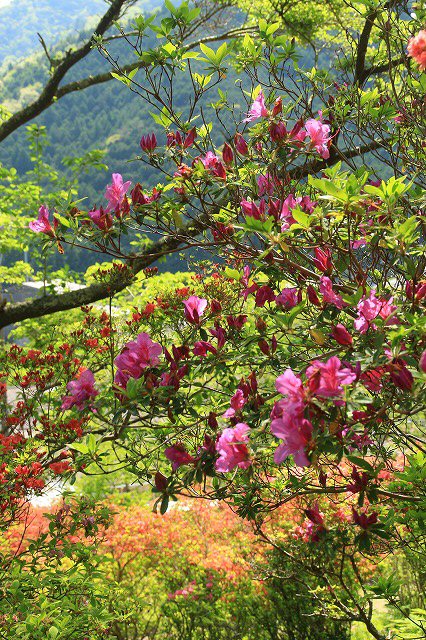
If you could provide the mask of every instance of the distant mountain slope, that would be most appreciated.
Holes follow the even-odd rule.
[[[48,47],[66,32],[76,32],[95,22],[96,17],[101,15],[106,11],[107,6],[104,0],[12,0],[4,6],[0,1],[0,64],[22,58],[41,48],[36,34],[41,33]],[[149,0],[143,0],[137,4],[139,8],[147,10],[159,4]]]
[[[104,11],[106,6],[103,0],[11,0],[10,4],[0,9],[0,63],[6,59],[21,58],[27,55],[40,46],[38,41],[37,32],[41,33],[47,44],[51,44],[59,34],[69,30],[78,30],[84,27],[89,18],[100,14]]]

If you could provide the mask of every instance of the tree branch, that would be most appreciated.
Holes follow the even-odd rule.
[[[374,9],[367,15],[365,23],[359,39],[357,50],[357,54],[355,66],[354,84],[362,85],[366,81],[365,61],[368,45],[372,29],[373,29],[374,23],[377,18],[379,11],[378,9]]]
[[[0,313],[0,329],[11,324],[27,319],[40,317],[61,311],[77,308],[112,296],[130,286],[138,273],[155,262],[161,257],[182,246],[189,238],[197,236],[206,226],[208,217],[204,216],[199,219],[190,223],[180,231],[178,235],[163,237],[139,256],[133,259],[128,259],[126,263],[129,269],[125,275],[121,274],[108,283],[96,283],[79,290],[55,295],[50,295],[13,304],[8,304]]]
[[[92,45],[92,38],[91,38],[75,51],[67,51],[62,60],[57,62],[48,81],[37,99],[13,115],[0,126],[0,142],[4,140],[17,129],[37,116],[53,103],[56,97],[57,91],[60,83],[69,71],[73,67],[90,52]],[[96,35],[103,35],[119,16],[121,11],[127,0],[113,0],[109,8],[99,22],[95,30]]]
[[[91,76],[70,83],[58,88],[55,98],[57,100],[73,92],[83,90],[89,87],[110,81],[113,79],[110,71],[104,73]],[[227,31],[228,32],[202,38],[188,44],[185,48],[186,51],[193,50],[202,43],[206,43],[225,40],[229,38],[238,37],[247,33],[252,33],[257,31],[252,28],[244,28]],[[150,65],[142,61],[139,61],[134,63],[123,66],[120,71],[127,74],[135,69],[143,68]]]

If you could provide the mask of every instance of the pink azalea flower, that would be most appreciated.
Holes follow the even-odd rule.
[[[217,339],[217,348],[220,349],[225,345],[227,337],[226,331],[221,327],[217,325],[214,329],[210,329],[210,334]]]
[[[236,467],[246,469],[251,465],[247,445],[249,441],[249,435],[250,427],[245,423],[239,423],[233,428],[226,428],[219,437],[216,444],[216,451],[220,454],[215,465],[217,471],[222,472],[227,472],[231,471]]]
[[[200,324],[200,318],[203,314],[207,306],[208,302],[206,299],[200,298],[196,296],[191,296],[183,303],[185,308],[184,311],[187,321],[193,324]]]
[[[285,396],[294,400],[303,400],[304,394],[303,389],[303,385],[302,381],[299,376],[295,375],[293,371],[289,368],[280,376],[276,379],[275,386],[278,392]]]
[[[313,261],[318,270],[328,275],[332,273],[333,267],[331,252],[329,248],[322,249],[319,247],[315,247],[315,257]]]
[[[323,296],[323,301],[327,304],[332,304],[339,309],[343,309],[344,303],[342,297],[338,294],[334,292],[331,279],[326,276],[322,276],[320,280],[320,286],[319,288],[320,292]]]
[[[268,110],[266,109],[263,92],[261,90],[254,101],[250,109],[244,122],[251,122],[261,117],[268,117]]]
[[[324,515],[323,513],[319,511],[319,507],[317,502],[315,502],[312,506],[311,508],[305,509],[305,513],[309,520],[314,524],[322,527],[324,524]]]
[[[195,460],[186,450],[182,444],[179,443],[169,447],[165,450],[165,454],[166,458],[172,462],[172,470],[176,471],[180,466],[193,463]]]
[[[310,441],[312,436],[312,425],[308,420],[303,418],[303,405],[289,403],[281,418],[278,418],[272,421],[271,428],[272,433],[283,441],[276,449],[274,455],[274,460],[276,464],[282,463],[288,456],[293,455],[294,459],[296,465],[302,467],[309,466],[310,463],[306,453],[306,448]]]
[[[287,230],[291,224],[293,224],[296,222],[292,216],[292,210],[297,207],[300,207],[304,212],[311,214],[316,204],[307,196],[299,196],[295,197],[293,194],[289,194],[285,200],[283,201],[281,210],[280,217],[284,222],[281,229],[283,231]]]
[[[130,378],[136,379],[140,378],[145,368],[155,366],[159,363],[159,356],[163,350],[160,344],[153,342],[147,333],[140,333],[134,341],[126,343],[121,353],[115,358],[114,363],[118,369],[115,378],[115,383],[119,386],[125,388]]]
[[[271,140],[275,142],[279,142],[285,138],[288,134],[286,127],[283,121],[279,121],[270,125],[269,129]]]
[[[52,237],[54,236],[54,231],[49,221],[49,211],[47,206],[43,205],[39,208],[39,212],[37,220],[31,221],[28,225],[30,229],[36,233],[43,233]]]
[[[282,307],[285,309],[291,309],[301,302],[301,291],[296,288],[284,288],[278,296],[276,296],[275,301],[277,305]]]
[[[268,302],[272,302],[275,298],[275,294],[271,288],[267,285],[263,285],[257,289],[255,297],[255,307],[262,307]]]
[[[289,133],[289,140],[297,144],[295,145],[301,147],[300,143],[304,141],[307,135],[306,131],[302,128],[303,122],[299,120],[294,126],[290,132]]]
[[[225,142],[223,147],[222,154],[222,158],[224,163],[228,165],[232,163],[234,159],[234,156],[233,151],[229,144]]]
[[[83,371],[77,380],[70,381],[67,385],[67,388],[71,395],[63,397],[62,404],[62,409],[67,410],[74,406],[79,410],[83,410],[87,402],[88,401],[97,396],[99,392],[94,388],[95,379],[91,370],[88,369]]]
[[[204,157],[200,158],[202,163],[206,169],[210,169],[214,168],[219,160],[219,159],[212,151],[208,151]]]
[[[230,404],[230,408],[227,409],[223,415],[223,417],[227,418],[235,416],[236,412],[242,408],[246,403],[246,399],[242,390],[241,389],[237,389],[234,395],[231,399]]]
[[[309,389],[316,395],[324,397],[334,397],[342,395],[344,391],[343,386],[348,385],[355,381],[357,377],[356,373],[348,368],[342,366],[341,361],[336,356],[332,356],[325,364],[315,360],[307,370],[306,375],[309,381]]]
[[[369,327],[376,328],[376,327],[372,321],[379,316],[385,320],[395,312],[397,308],[396,306],[392,304],[394,298],[390,298],[388,301],[380,299],[376,297],[376,291],[372,289],[368,297],[363,296],[357,305],[358,313],[358,317],[354,322],[355,328],[362,333],[366,333]],[[396,318],[389,319],[389,324],[398,322]]]
[[[123,179],[120,173],[112,173],[112,183],[106,187],[105,197],[108,201],[107,207],[105,209],[106,212],[110,212],[120,206],[123,201],[126,194],[131,184],[131,181],[127,181],[123,183]]]
[[[331,139],[329,135],[330,133],[330,126],[322,123],[321,120],[309,119],[305,124],[305,128],[311,140],[310,142],[310,146],[315,148],[321,157],[325,159],[328,159],[330,155],[328,145]]]
[[[205,156],[200,159],[206,170],[210,172],[213,175],[225,179],[226,177],[226,171],[222,163],[216,155],[212,152],[208,151]]]
[[[426,71],[426,30],[420,30],[417,36],[410,38],[407,48],[408,52],[408,55],[416,61],[421,71]]]
[[[312,424],[304,418],[304,391],[302,381],[291,369],[287,369],[282,375],[278,377],[275,384],[277,390],[285,397],[276,403],[271,413],[271,432],[283,441],[275,451],[274,460],[278,464],[284,461],[289,455],[293,455],[297,466],[308,466],[310,463],[305,450],[312,436]]]
[[[356,524],[365,530],[369,529],[370,527],[378,522],[378,512],[373,512],[368,516],[366,510],[358,512],[352,507],[353,520],[354,524]]]
[[[264,200],[260,200],[259,207],[253,202],[243,199],[240,203],[241,208],[245,216],[252,217],[257,220],[263,220],[265,216],[265,211],[266,205]]]
[[[238,152],[239,153],[244,156],[248,155],[249,151],[248,146],[245,140],[241,134],[240,133],[236,133],[234,137],[234,141],[235,147]]]
[[[111,215],[105,211],[101,206],[100,209],[96,210],[89,211],[88,214],[94,224],[101,230],[105,231],[111,228],[113,224],[113,220]]]
[[[267,173],[266,174],[262,174],[257,177],[258,192],[259,198],[266,194],[271,196],[274,192],[275,188],[280,185],[279,181],[274,178],[271,174]]]

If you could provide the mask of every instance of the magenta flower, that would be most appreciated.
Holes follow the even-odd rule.
[[[396,311],[397,307],[392,304],[394,298],[390,298],[388,301],[380,299],[376,297],[376,291],[372,289],[368,297],[363,296],[357,305],[358,313],[358,317],[354,322],[355,328],[362,333],[366,333],[369,327],[376,329],[376,325],[371,321],[379,316],[383,319],[388,320],[387,324],[398,324],[398,319],[389,317]]]
[[[196,460],[188,453],[183,445],[178,443],[168,448],[165,451],[165,455],[172,463],[172,470],[176,471],[180,466],[193,463]]]
[[[94,224],[101,230],[106,231],[111,228],[113,224],[113,220],[111,215],[105,211],[101,205],[100,210],[93,210],[88,212],[88,214]]]
[[[291,369],[287,369],[282,375],[278,377],[275,384],[277,390],[285,397],[281,400],[276,402],[271,413],[271,432],[283,441],[277,448],[274,455],[274,461],[278,464],[284,461],[288,456],[293,455],[296,465],[303,467],[310,464],[306,452],[306,448],[312,438],[312,424],[304,418],[304,391],[302,381]]]
[[[294,459],[296,465],[302,467],[309,466],[310,462],[306,453],[306,449],[312,437],[312,425],[308,420],[303,418],[303,414],[304,406],[297,403],[287,402],[285,410],[280,418],[277,418],[271,422],[271,430],[274,435],[283,441],[276,449],[274,455],[274,460],[276,464],[282,463],[288,456],[293,455]]]
[[[320,286],[319,288],[320,292],[323,296],[323,301],[327,304],[331,304],[335,306],[339,309],[343,309],[344,303],[342,297],[338,294],[334,292],[331,279],[326,276],[322,276],[320,280]]]
[[[210,342],[206,341],[199,341],[194,344],[193,352],[195,356],[196,355],[197,355],[201,357],[206,357],[208,351],[215,355],[217,354],[217,350]]]
[[[105,194],[105,197],[108,201],[107,207],[105,209],[106,213],[116,209],[121,205],[128,190],[131,184],[131,181],[127,181],[123,183],[123,179],[120,173],[112,173],[112,184],[107,186]]]
[[[333,267],[331,252],[329,248],[322,249],[316,246],[315,251],[315,257],[313,261],[318,270],[328,275],[332,273]]]
[[[255,307],[263,307],[267,302],[271,302],[275,300],[275,294],[271,287],[267,285],[263,285],[257,289],[255,297]]]
[[[328,145],[331,139],[329,135],[330,133],[330,128],[327,124],[323,124],[321,120],[309,119],[305,124],[305,128],[310,139],[310,146],[315,148],[321,157],[325,159],[328,159],[330,155]]]
[[[280,376],[276,380],[275,386],[278,392],[285,396],[293,399],[298,401],[303,400],[304,394],[303,389],[303,385],[302,381],[299,377],[295,375],[293,371],[289,368]]]
[[[147,333],[140,333],[134,341],[126,343],[121,353],[115,358],[114,363],[117,368],[115,379],[115,383],[119,386],[125,388],[130,378],[136,379],[140,378],[145,368],[155,366],[159,363],[159,356],[162,352],[161,344],[153,342]]]
[[[204,312],[207,306],[208,302],[206,299],[200,298],[196,296],[190,296],[187,300],[183,302],[185,308],[184,311],[187,321],[193,324],[200,324],[200,319]]]
[[[269,129],[271,140],[275,142],[279,142],[285,138],[288,134],[285,124],[281,121],[270,125]]]
[[[219,159],[212,151],[208,151],[205,155],[205,156],[200,158],[201,161],[204,166],[207,170],[212,169],[214,169],[219,161]]]
[[[236,467],[246,469],[251,465],[247,445],[249,441],[249,435],[250,427],[245,423],[239,423],[233,428],[225,428],[216,443],[216,451],[220,454],[216,462],[215,467],[218,472],[227,472],[231,471]]]
[[[262,220],[265,218],[265,214],[266,204],[264,200],[260,200],[259,207],[253,202],[243,199],[240,203],[241,208],[245,216],[252,217],[257,220]]]
[[[276,304],[286,309],[291,309],[301,302],[301,291],[296,288],[284,288],[281,292],[275,299]]]
[[[85,406],[87,402],[97,396],[99,393],[94,386],[95,380],[94,375],[91,370],[87,369],[81,373],[78,379],[71,381],[67,384],[67,388],[71,395],[63,397],[62,402],[62,409],[67,410],[74,406],[81,411]]]
[[[254,101],[250,109],[244,122],[251,122],[261,117],[268,117],[268,111],[266,108],[263,94],[262,90],[261,90]]]
[[[233,162],[234,158],[233,150],[232,149],[229,145],[229,144],[225,142],[223,147],[222,154],[223,162],[226,164],[230,164]]]
[[[332,327],[331,335],[337,342],[343,346],[352,346],[353,342],[353,339],[351,335],[347,330],[343,324],[339,323]]]
[[[356,524],[365,530],[369,529],[370,527],[378,522],[378,512],[373,512],[368,516],[366,510],[358,512],[352,507],[353,520],[354,524]]]
[[[414,378],[410,371],[407,369],[405,361],[399,358],[395,358],[392,362],[388,367],[390,373],[390,377],[396,386],[404,390],[409,391],[411,390],[414,383]]]
[[[357,377],[356,373],[350,369],[342,366],[341,361],[336,356],[332,356],[325,364],[315,360],[307,370],[306,375],[309,381],[309,389],[316,395],[324,397],[334,397],[342,395],[344,391],[343,386],[348,385],[355,381]]]
[[[306,137],[307,133],[302,127],[303,121],[299,120],[292,129],[289,133],[289,138],[296,146],[300,147],[301,145],[300,143],[304,141]]]
[[[142,136],[140,142],[140,146],[142,150],[148,153],[152,153],[155,149],[157,145],[157,141],[156,137],[154,133]]]
[[[422,354],[420,358],[419,365],[419,369],[424,373],[426,373],[426,349]]]
[[[321,527],[323,527],[324,523],[324,520],[323,513],[319,511],[319,507],[317,502],[315,502],[312,506],[311,508],[305,509],[305,513],[308,518],[312,523]]]
[[[245,140],[240,133],[236,133],[234,137],[234,142],[237,152],[244,156],[248,155],[249,151],[248,146]]]
[[[267,173],[266,174],[262,174],[257,177],[258,192],[259,198],[266,194],[268,195],[272,195],[277,187],[280,185],[279,181],[274,178],[271,174]]]
[[[237,389],[234,395],[231,399],[230,404],[230,408],[227,409],[223,415],[223,417],[227,418],[234,417],[237,411],[239,411],[246,403],[246,399],[242,390],[241,389]]]
[[[30,229],[36,233],[43,233],[52,237],[54,236],[54,231],[49,221],[49,210],[46,205],[42,205],[39,209],[38,216],[37,220],[31,221],[28,225]]]

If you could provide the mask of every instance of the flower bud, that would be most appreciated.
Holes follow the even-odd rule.
[[[343,325],[340,323],[332,328],[331,335],[338,343],[344,346],[352,346],[353,342],[353,339],[351,335]]]
[[[234,137],[234,139],[235,147],[238,153],[244,156],[248,155],[249,151],[248,146],[241,134],[237,133],[236,133]]]
[[[148,153],[152,153],[155,149],[157,145],[157,141],[156,137],[154,133],[146,135],[145,135],[141,137],[140,144],[141,150]]]
[[[223,147],[222,155],[224,163],[226,164],[230,164],[232,163],[234,158],[232,149],[226,142]]]

